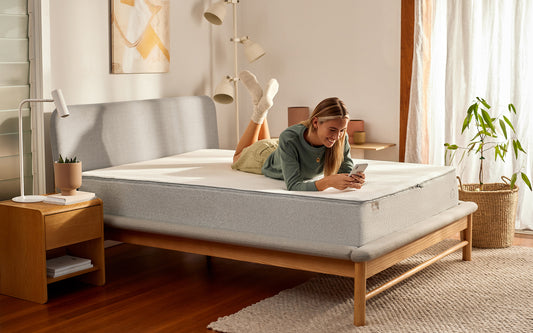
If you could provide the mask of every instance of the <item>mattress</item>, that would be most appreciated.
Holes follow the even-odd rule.
[[[111,216],[130,217],[148,224],[142,226],[143,231],[158,232],[158,226],[169,225],[197,230],[208,229],[212,234],[237,233],[244,236],[239,239],[262,237],[280,240],[285,243],[298,242],[320,246],[331,244],[342,247],[358,247],[413,226],[458,205],[458,196],[454,168],[448,167],[368,160],[353,160],[368,163],[365,185],[360,189],[339,190],[331,189],[320,192],[287,191],[283,181],[231,169],[233,150],[204,149],[154,160],[83,172],[83,190],[95,192],[104,202],[104,213]],[[149,221],[155,221],[151,227]]]

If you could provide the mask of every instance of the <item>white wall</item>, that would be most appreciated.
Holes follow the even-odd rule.
[[[398,143],[400,50],[400,0],[339,0],[329,1],[307,0],[241,0],[239,6],[239,35],[248,35],[267,49],[267,55],[255,63],[247,64],[240,50],[240,68],[252,70],[263,84],[271,77],[278,78],[280,90],[269,118],[273,136],[278,134],[287,126],[287,106],[307,105],[313,108],[323,97],[338,96],[350,107],[352,119],[364,119],[368,141],[374,141]],[[51,87],[62,89],[68,104],[80,104],[186,95],[209,95],[222,76],[233,73],[233,48],[229,39],[232,33],[231,9],[223,26],[213,26],[203,19],[203,12],[208,6],[211,0],[171,0],[170,14],[171,34],[170,48],[171,58],[170,72],[163,74],[109,74],[110,49],[109,15],[110,0],[50,0]],[[236,142],[234,106],[216,104],[221,148],[234,148]],[[240,134],[244,130],[251,113],[249,96],[241,83],[240,88]],[[369,158],[397,160],[398,151],[396,147],[382,152],[366,153]],[[48,151],[47,167],[53,165]],[[49,184],[52,172],[47,171]]]
[[[207,2],[190,0],[171,1],[170,14],[170,49],[171,55],[170,72],[162,74],[110,74],[110,0],[51,0],[50,5],[51,39],[51,73],[52,87],[60,87],[69,104],[78,104],[163,97],[194,94],[198,95],[210,93],[210,27],[202,18],[202,13]]]
[[[268,119],[273,136],[279,134],[287,125],[287,107],[305,105],[313,109],[318,102],[327,97],[336,96],[342,99],[349,107],[352,119],[364,119],[367,141],[398,143],[399,133],[400,51],[400,24],[401,0],[338,0],[330,1],[308,0],[271,0],[267,1],[241,0],[239,7],[239,35],[247,35],[261,44],[268,54],[252,64],[245,63],[244,56],[240,55],[240,67],[251,71],[258,76],[260,82],[265,85],[270,77],[274,77],[280,82],[280,90]],[[241,83],[241,134],[250,117],[250,98]],[[398,146],[391,149],[365,154],[370,158],[398,161]]]

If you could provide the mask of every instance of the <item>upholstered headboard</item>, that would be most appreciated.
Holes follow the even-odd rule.
[[[65,118],[58,117],[57,111],[53,111],[50,127],[50,135],[53,161],[57,160],[60,154],[67,157],[77,156],[82,162],[84,171],[157,158],[205,148],[219,148],[216,115],[216,110],[213,102],[208,96],[187,96],[144,100],[69,106],[70,116]]]

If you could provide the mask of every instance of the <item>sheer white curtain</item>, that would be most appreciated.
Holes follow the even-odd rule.
[[[500,175],[510,175],[519,169],[529,175],[533,175],[533,135],[528,131],[533,131],[533,0],[415,0],[415,39],[411,94],[408,123],[405,161],[416,163],[444,164],[444,142],[455,143],[464,146],[473,135],[461,135],[462,122],[468,107],[476,97],[484,97],[492,107],[493,112],[504,111],[508,103],[514,103],[518,114],[513,120],[523,147],[529,155],[516,163],[509,152],[505,164],[488,157],[485,161],[485,183],[501,182]],[[517,228],[533,228],[533,195],[522,182],[520,186],[517,222]],[[454,161],[458,174],[464,183],[476,183],[479,163],[476,158],[468,158],[461,163]]]

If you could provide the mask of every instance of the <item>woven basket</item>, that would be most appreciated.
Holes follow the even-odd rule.
[[[483,191],[479,191],[479,184],[462,184],[460,178],[458,177],[460,185],[459,188],[459,200],[475,202],[478,206],[478,210],[473,214],[472,246],[482,248],[502,248],[511,246],[514,238],[515,222],[518,198],[518,187],[516,186],[511,190],[509,184],[504,182],[509,179],[503,176],[504,183],[491,183],[483,185]]]

